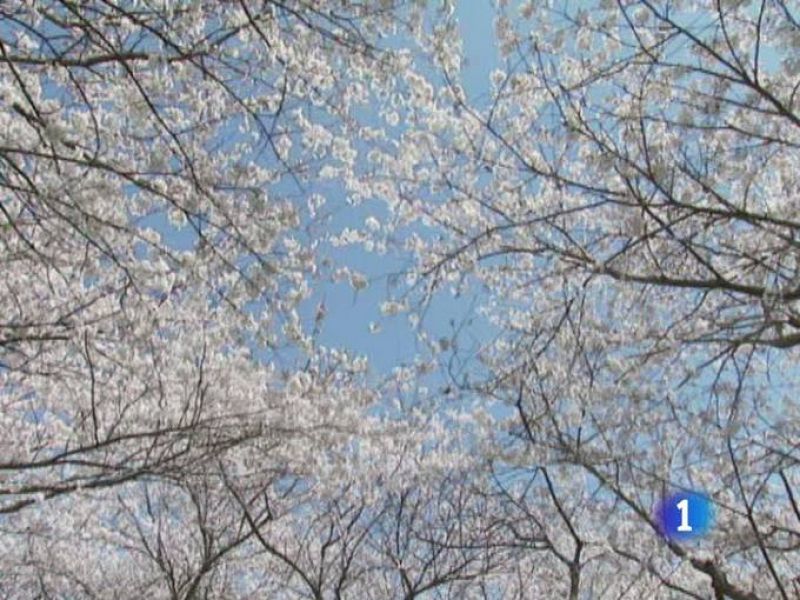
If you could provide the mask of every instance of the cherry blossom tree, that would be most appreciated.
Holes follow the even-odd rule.
[[[20,0],[0,5],[0,433],[0,593],[9,598],[673,598],[789,599],[800,594],[799,388],[800,308],[797,249],[800,182],[800,12],[785,0],[667,0],[498,2],[494,44],[501,58],[483,97],[465,90],[463,45],[452,3],[278,0],[213,2]],[[407,318],[417,337],[419,354],[380,380],[367,374],[368,360],[318,342],[325,303],[304,320],[321,279],[346,280],[357,295],[371,283],[355,264],[330,264],[325,245],[398,256],[410,268],[389,278],[389,296],[379,307],[387,318]],[[713,500],[716,522],[709,536],[689,545],[664,539],[653,508],[674,490],[700,490]],[[429,309],[445,295],[470,299],[487,325],[481,332],[464,323],[444,338]],[[333,232],[318,224],[330,199],[365,222]]]
[[[365,360],[318,345],[298,314],[318,273],[317,244],[305,231],[321,193],[308,191],[322,167],[346,177],[356,160],[353,145],[363,134],[356,112],[396,69],[394,54],[374,45],[414,18],[415,8],[335,2],[48,2],[5,2],[0,9],[0,256],[0,388],[2,447],[0,462],[0,590],[8,597],[228,597],[248,594],[257,554],[271,551],[263,528],[282,519],[299,521],[325,504],[310,492],[327,469],[335,469],[343,449],[372,427],[364,411],[377,399],[363,379]],[[274,535],[285,539],[293,530],[282,523]]]
[[[0,477],[0,595],[11,598],[199,598],[480,597],[509,590],[507,571],[516,561],[503,524],[495,522],[497,498],[480,453],[465,456],[461,433],[471,425],[443,425],[435,410],[400,410],[388,417],[374,414],[417,374],[403,368],[383,387],[366,384],[366,360],[318,344],[314,334],[326,311],[321,305],[310,328],[300,315],[324,269],[319,243],[310,232],[330,180],[357,186],[364,174],[355,161],[359,150],[387,136],[360,113],[397,103],[396,75],[409,67],[409,51],[381,48],[382,38],[419,29],[422,14],[415,5],[303,2],[11,2],[0,7],[0,254],[5,274],[0,291],[0,394],[2,422]],[[345,266],[341,269],[356,291],[367,285],[363,276]]]
[[[463,393],[503,402],[514,416],[497,428],[499,489],[507,489],[509,520],[518,539],[556,558],[540,571],[567,597],[646,597],[791,598],[800,593],[797,365],[800,330],[797,250],[800,179],[800,14],[792,3],[773,1],[644,0],[619,2],[500,2],[494,27],[501,65],[491,75],[489,96],[470,97],[462,81],[463,54],[456,21],[438,22],[422,43],[437,75],[425,77],[423,68],[406,72],[407,99],[398,116],[409,127],[371,154],[371,191],[393,210],[392,241],[418,258],[397,293],[424,323],[426,308],[439,291],[482,298],[482,311],[500,334],[489,336],[471,369],[461,369],[452,381]],[[705,491],[714,503],[717,525],[708,537],[690,546],[664,540],[652,513],[659,500],[681,488]],[[458,339],[430,350],[453,355],[441,363],[459,361]]]

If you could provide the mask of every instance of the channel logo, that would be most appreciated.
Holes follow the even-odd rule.
[[[696,539],[705,535],[709,532],[713,524],[713,506],[709,497],[704,494],[695,492],[680,492],[671,495],[663,500],[657,507],[654,515],[662,535],[673,541],[684,542]]]

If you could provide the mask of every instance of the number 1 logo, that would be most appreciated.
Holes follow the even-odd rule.
[[[662,535],[671,540],[680,542],[689,541],[705,535],[710,530],[713,520],[712,504],[710,498],[704,494],[695,492],[678,492],[664,499],[657,507],[654,515]]]

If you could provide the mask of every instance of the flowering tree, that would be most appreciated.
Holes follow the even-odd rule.
[[[550,550],[568,597],[663,597],[790,598],[800,593],[800,538],[797,371],[800,324],[798,258],[800,167],[800,16],[795,5],[780,1],[639,1],[582,3],[499,3],[495,41],[504,65],[492,73],[489,98],[471,99],[462,86],[458,31],[454,23],[440,24],[425,46],[444,86],[426,97],[419,73],[407,73],[408,98],[399,118],[410,125],[397,139],[372,153],[373,193],[382,196],[394,212],[394,238],[418,255],[409,279],[423,309],[438,289],[485,298],[484,312],[502,334],[486,343],[469,378],[455,378],[465,391],[503,401],[513,412],[496,465],[516,518],[527,521],[516,535]],[[652,508],[672,490],[702,490],[713,499],[717,522],[709,537],[690,547],[662,539]]]
[[[0,7],[0,252],[4,275],[0,288],[0,591],[8,597],[299,598],[589,597],[787,599],[800,594],[797,360],[800,343],[800,282],[797,263],[800,120],[800,14],[783,0],[499,3],[495,42],[504,65],[492,73],[489,98],[471,98],[463,87],[461,41],[448,1],[439,12],[420,3],[326,1],[126,2],[8,2]],[[423,352],[380,385],[365,378],[366,361],[320,345],[314,336],[327,310],[320,304],[310,324],[300,317],[324,271],[362,292],[370,281],[351,264],[328,270],[315,222],[329,193],[354,204],[382,202],[363,226],[329,235],[331,246],[357,244],[367,252],[396,251],[410,267],[381,308],[388,317],[408,312]],[[673,490],[705,491],[714,503],[717,523],[708,537],[689,546],[662,538],[653,507]],[[472,296],[489,323],[486,334],[462,326],[445,338],[427,311],[441,291]],[[476,361],[470,360],[458,331],[482,342]]]
[[[2,407],[0,483],[0,595],[11,598],[181,598],[279,597],[284,598],[464,596],[505,589],[503,575],[510,552],[493,521],[492,496],[475,460],[466,460],[457,436],[425,413],[398,414],[388,421],[370,415],[380,397],[364,383],[365,360],[317,345],[313,331],[325,314],[321,306],[310,329],[299,316],[323,267],[317,241],[306,232],[324,198],[317,180],[359,181],[355,148],[381,138],[380,129],[363,125],[359,114],[374,98],[391,99],[392,80],[408,63],[408,54],[378,49],[379,38],[420,22],[415,8],[335,2],[72,2],[8,3],[0,8],[0,238],[4,275],[0,295],[0,400]],[[345,268],[355,290],[364,289],[363,277]]]
[[[352,145],[361,130],[353,112],[392,70],[392,56],[372,44],[401,24],[392,4],[371,7],[341,2],[79,2],[5,2],[0,11],[0,253],[4,272],[0,286],[0,455],[0,590],[12,597],[194,597],[246,588],[246,580],[231,566],[246,560],[261,537],[260,526],[274,519],[272,503],[302,506],[292,479],[313,480],[338,446],[366,427],[363,411],[375,398],[359,378],[365,363],[344,353],[318,348],[297,314],[317,270],[316,247],[299,226],[310,220],[307,186],[322,165],[346,175],[355,160]]]

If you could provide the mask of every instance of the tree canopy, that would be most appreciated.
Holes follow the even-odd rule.
[[[800,12],[786,0],[628,0],[496,2],[492,48],[497,55],[483,94],[466,84],[464,6],[418,0],[180,0],[13,0],[0,5],[0,595],[9,598],[701,598],[762,600],[800,596]],[[414,356],[381,374],[346,339],[324,340],[325,324],[339,317],[324,292],[343,282],[357,298],[376,284],[365,263],[383,266],[383,319],[407,322]],[[663,498],[688,489],[704,493],[713,505],[714,523],[708,535],[687,544],[664,536],[654,511]],[[444,330],[436,318],[467,300],[471,317]],[[380,329],[365,316],[352,330]]]

